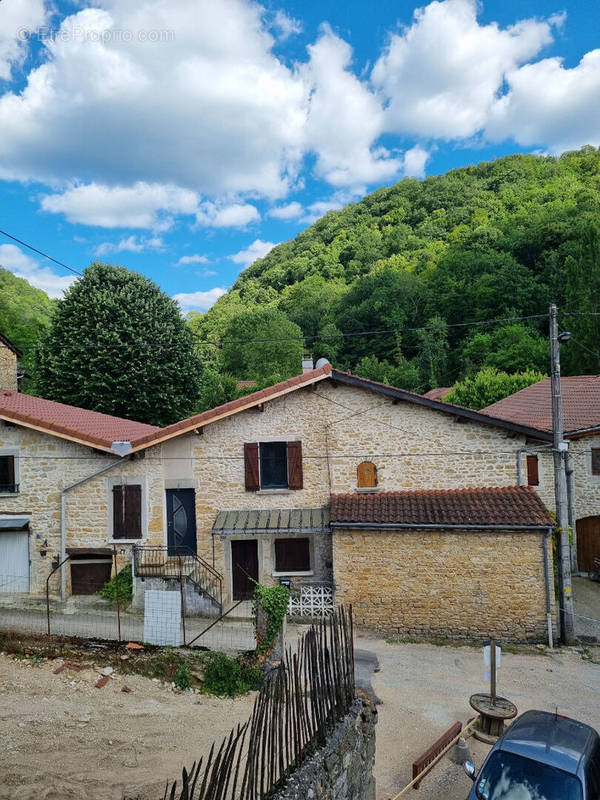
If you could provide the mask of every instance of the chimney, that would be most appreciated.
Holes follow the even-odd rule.
[[[9,340],[0,333],[0,388],[12,391],[18,391],[18,378],[17,359],[22,357],[22,352]]]
[[[314,366],[312,354],[305,354],[302,359],[302,373],[304,374],[313,370]]]

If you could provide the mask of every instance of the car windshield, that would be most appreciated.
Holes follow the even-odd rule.
[[[582,800],[582,791],[580,781],[575,776],[553,767],[505,751],[496,751],[491,756],[476,780],[476,795],[479,800]]]

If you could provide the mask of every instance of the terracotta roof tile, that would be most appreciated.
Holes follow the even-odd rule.
[[[452,391],[452,387],[438,387],[430,390],[422,395],[428,399],[437,400],[443,400],[444,397]]]
[[[552,428],[552,413],[551,380],[547,378],[484,408],[482,413],[501,419],[551,432]],[[563,409],[563,425],[565,432],[575,431],[600,425],[600,376],[576,376],[561,378],[561,390]]]
[[[500,525],[508,528],[521,525],[552,526],[553,521],[538,495],[531,488],[502,487],[452,490],[431,490],[364,494],[360,493],[331,495],[331,523],[372,523],[378,525],[393,524],[422,525]]]
[[[21,393],[0,389],[0,417],[6,419],[41,429],[45,431],[103,448],[110,448],[113,441],[126,440],[133,442],[137,439],[160,430],[158,427],[64,404]]]

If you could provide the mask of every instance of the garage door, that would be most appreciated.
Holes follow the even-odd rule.
[[[4,593],[15,592],[29,592],[29,531],[23,527],[28,527],[28,520],[20,524],[14,522],[12,531],[9,527],[8,520],[4,519],[0,525],[0,592]],[[14,527],[21,527],[15,531]]]

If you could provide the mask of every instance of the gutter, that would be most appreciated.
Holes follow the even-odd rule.
[[[65,563],[66,557],[66,496],[68,492],[109,471],[124,463],[124,461],[129,460],[128,452],[132,449],[130,442],[113,442],[111,449],[121,457],[118,460],[78,481],[66,487],[61,490],[61,563],[61,599],[64,603],[66,599],[66,567]]]

